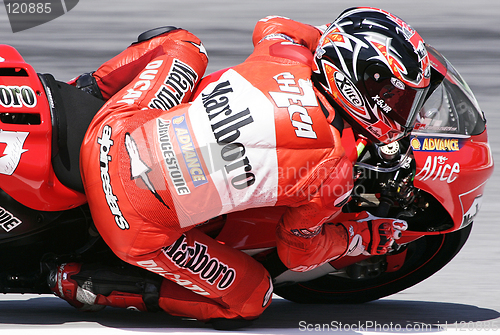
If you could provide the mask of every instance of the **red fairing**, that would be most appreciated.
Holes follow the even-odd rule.
[[[18,52],[12,47],[5,45],[0,45],[0,109],[0,187],[16,200],[24,205],[37,210],[50,211],[66,210],[83,204],[87,201],[84,195],[68,188],[60,183],[53,172],[51,161],[52,131],[52,120],[47,96],[37,75],[33,68],[25,62]],[[13,121],[25,118],[28,114],[29,121],[18,123]],[[11,114],[19,114],[13,118]]]
[[[467,93],[468,87],[464,86],[458,72],[440,53],[431,46],[427,45],[430,60],[433,68],[444,76],[443,86],[447,88],[448,98],[454,103],[469,107],[469,114],[455,115],[456,119],[465,118],[459,121],[468,125],[469,129],[474,135],[466,135],[464,131],[459,134],[446,134],[446,126],[456,132],[457,124],[445,120],[433,123],[426,119],[426,113],[427,107],[424,106],[421,118],[414,128],[410,144],[413,151],[417,169],[413,185],[418,188],[428,192],[438,200],[450,215],[454,226],[438,233],[445,233],[457,230],[470,224],[480,209],[485,186],[487,181],[493,173],[494,163],[488,141],[487,129],[480,109],[471,91]],[[473,131],[474,125],[463,115],[473,115],[477,113],[476,118],[485,125],[482,131]],[[441,134],[442,125],[445,132]]]
[[[482,134],[463,138],[449,138],[448,145],[453,148],[449,151],[439,151],[439,143],[448,139],[427,137],[428,147],[423,146],[425,138],[420,140],[412,139],[412,145],[417,166],[416,176],[414,182],[414,186],[431,194],[439,201],[452,217],[455,226],[441,233],[457,230],[470,224],[479,210],[486,183],[493,172],[493,160],[487,139],[486,129]]]

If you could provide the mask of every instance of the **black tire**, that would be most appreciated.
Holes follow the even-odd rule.
[[[290,301],[301,303],[362,303],[378,299],[396,293],[412,286],[426,279],[438,271],[455,257],[466,242],[472,228],[472,223],[470,225],[458,231],[442,235],[427,236],[419,239],[409,244],[405,262],[399,271],[392,272],[386,272],[374,278],[356,280],[332,275],[328,275],[306,282],[286,286],[276,287],[274,293]]]

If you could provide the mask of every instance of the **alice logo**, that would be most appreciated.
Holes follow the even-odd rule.
[[[13,33],[32,28],[50,21],[65,14],[76,6],[79,0],[55,0],[50,1],[38,0],[3,0]]]

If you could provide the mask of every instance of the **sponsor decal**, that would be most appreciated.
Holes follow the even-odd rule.
[[[381,120],[380,120],[372,124],[367,125],[367,130],[368,130],[378,138],[382,137],[382,136],[387,134],[391,129],[388,125]]]
[[[323,60],[323,67],[330,72],[333,72],[333,80],[335,83],[334,94],[344,98],[343,99],[339,99],[345,109],[349,110],[352,117],[358,119],[361,123],[365,124],[367,130],[377,138],[380,138],[388,134],[392,129],[383,113],[381,113],[377,110],[379,109],[387,113],[392,109],[379,96],[371,97],[376,103],[372,106],[367,100],[366,102],[357,88],[347,76],[340,72],[331,64]],[[337,90],[341,94],[335,93]]]
[[[269,92],[277,107],[282,108],[287,108],[292,126],[295,128],[295,132],[297,137],[316,139],[317,135],[312,127],[313,123],[312,119],[309,115],[306,107],[315,107],[319,105],[310,80],[299,79],[297,84],[295,77],[289,72],[285,72],[277,75],[273,77],[276,81],[281,92]]]
[[[109,153],[114,142],[111,138],[112,133],[112,129],[109,125],[105,125],[103,128],[101,137],[97,139],[97,142],[100,146],[99,163],[100,161],[100,174],[103,189],[109,209],[115,218],[115,222],[120,229],[125,230],[129,229],[129,224],[123,216],[118,204],[118,198],[113,193],[109,172],[109,162],[113,161]]]
[[[350,242],[346,255],[352,256],[356,256],[362,253],[365,249],[365,248],[362,243],[362,236],[359,234],[355,234],[354,229],[352,225],[350,225],[348,229]]]
[[[388,113],[393,110],[392,109],[379,95],[377,95],[373,97],[372,98],[375,102],[380,108],[383,112]]]
[[[427,131],[446,132],[455,132],[457,131],[457,127],[449,126],[438,126],[427,124],[433,121],[431,120],[433,119],[423,119],[422,122],[424,123],[416,123],[414,127],[414,131],[419,131],[423,130]]]
[[[21,155],[29,149],[23,149],[24,142],[29,134],[29,132],[25,132],[7,131],[0,129],[0,144],[2,143],[6,145],[0,158],[0,174],[11,175],[14,173],[20,161]]]
[[[169,209],[171,208],[166,204],[158,193],[150,180],[146,174],[153,170],[144,163],[140,156],[139,149],[135,141],[129,133],[125,133],[125,144],[126,150],[129,156],[130,160],[131,179],[134,180],[140,178],[155,197],[159,201]]]
[[[361,94],[356,87],[351,81],[351,80],[342,73],[338,71],[334,73],[334,80],[337,88],[344,98],[354,106],[360,108],[364,107],[364,103]]]
[[[347,252],[346,251],[346,255],[357,256],[355,255],[351,255],[355,252],[354,251],[359,249],[364,251],[364,247],[362,245],[362,239],[361,235],[357,234],[359,235],[352,236],[352,239]]]
[[[391,83],[397,88],[401,90],[404,90],[405,88],[405,84],[400,80],[394,77],[391,78]]]
[[[348,202],[352,193],[353,189],[351,188],[345,193],[339,197],[334,201],[334,206],[337,207],[341,208],[342,207]]]
[[[22,221],[2,207],[0,207],[0,225],[6,232],[10,232],[10,231],[18,226],[22,223]]]
[[[452,163],[454,164],[447,163],[448,157],[442,156],[428,156],[424,165],[420,172],[415,176],[419,178],[420,181],[425,181],[429,179],[433,180],[446,181],[447,183],[451,183],[455,181],[460,171],[460,165],[458,162]]]
[[[306,229],[292,229],[291,231],[295,236],[307,239],[313,238],[314,237],[320,233],[322,229],[321,225],[320,227],[313,228],[312,230]]]
[[[151,85],[151,81],[155,79],[159,71],[158,69],[162,66],[164,60],[155,60],[146,65],[145,70],[139,75],[139,79],[131,88],[127,90],[127,94],[124,95],[121,100],[117,101],[117,103],[125,103],[130,105],[135,103],[135,101],[141,97],[144,92],[150,89]]]
[[[476,197],[468,211],[464,214],[463,219],[461,226],[461,228],[465,227],[472,223],[477,214],[478,214],[482,204],[483,199],[481,194],[480,196]]]
[[[200,295],[210,295],[210,293],[206,291],[202,288],[195,284],[194,284],[189,280],[183,278],[178,274],[171,273],[159,266],[155,261],[151,260],[144,261],[140,261],[136,264],[150,271],[156,273],[178,284]]]
[[[172,261],[178,268],[186,269],[191,273],[199,275],[199,277],[210,285],[216,285],[217,289],[224,290],[228,288],[234,283],[236,275],[236,271],[216,258],[210,255],[208,246],[204,244],[195,241],[193,246],[188,245],[186,241],[186,236],[184,233],[179,239],[170,246],[163,249],[164,255]]]
[[[32,108],[36,106],[37,102],[36,95],[34,91],[31,87],[27,86],[8,86],[0,85],[0,105],[6,108],[15,107],[13,108],[25,107]]]
[[[279,33],[273,33],[275,34],[270,34],[263,37],[259,42],[260,43],[265,40],[279,39],[283,39],[291,43],[291,44],[295,44],[293,39],[290,37],[286,35]]]
[[[469,225],[473,222],[479,211],[482,205],[483,199],[483,194],[479,190],[484,187],[486,181],[472,189],[459,195],[460,203],[462,211],[462,222],[459,229],[461,229]],[[469,203],[472,199],[472,204],[467,207],[464,206],[464,203]]]
[[[206,175],[201,165],[201,163],[195,148],[193,142],[186,120],[185,115],[173,117],[172,122],[173,129],[176,139],[180,147],[185,164],[187,166],[188,172],[195,187],[205,184],[208,182]]]
[[[57,271],[56,278],[53,277],[53,272],[50,274],[51,278],[51,282],[57,281],[57,285],[59,292],[59,296],[63,297],[64,295],[65,297],[65,293],[63,289],[62,281],[64,270],[67,264],[68,263],[63,263],[58,269]],[[71,292],[70,288],[68,291]]]
[[[290,20],[289,18],[282,16],[270,15],[266,17],[259,20],[259,22],[268,22],[269,20],[276,19],[276,18]]]
[[[169,133],[171,122],[172,121],[159,118],[157,120],[157,130],[158,142],[159,148],[162,154],[163,160],[168,171],[168,175],[178,195],[183,195],[191,193],[181,170],[172,145]]]
[[[270,302],[273,292],[273,283],[271,277],[268,276],[269,282],[269,287],[264,297],[262,307],[266,307],[266,305]]]
[[[233,187],[238,190],[244,189],[254,184],[256,180],[255,174],[252,171],[252,166],[249,159],[245,154],[246,150],[245,146],[237,141],[245,127],[254,122],[249,107],[240,112],[234,113],[229,104],[229,100],[228,93],[234,92],[228,79],[227,80],[217,84],[211,93],[202,93],[202,102],[208,117],[213,135],[220,147],[220,155],[225,164],[223,170]]]
[[[413,150],[416,151],[442,152],[452,152],[459,151],[463,145],[463,141],[459,139],[455,138],[442,138],[420,137],[413,137],[411,140],[411,145]]]
[[[208,54],[205,47],[204,46],[201,42],[198,44],[192,41],[183,41],[189,43],[195,47],[199,50],[199,53],[204,54],[208,59]]]
[[[172,65],[164,83],[156,93],[154,98],[149,102],[148,107],[153,108],[167,110],[181,103],[188,90],[192,90],[198,79],[198,74],[188,65],[177,59],[174,59]]]
[[[421,144],[418,138],[413,137],[410,142],[412,149],[418,151],[421,149]]]

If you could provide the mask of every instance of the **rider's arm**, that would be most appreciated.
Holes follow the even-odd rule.
[[[402,231],[406,230],[408,226],[405,221],[396,219],[376,217],[366,212],[353,213],[347,214],[343,213],[341,217],[332,216],[324,223],[313,225],[311,221],[320,217],[322,210],[320,203],[315,202],[304,206],[287,211],[277,227],[277,249],[281,260],[290,270],[302,272],[311,270],[329,261],[345,256],[357,256],[361,254],[368,256],[373,255],[383,255],[390,251],[393,242],[401,236]]]
[[[147,67],[150,62],[154,60],[160,60],[165,58],[194,59],[201,58],[203,63],[198,72],[198,78],[201,79],[208,62],[204,47],[199,39],[191,33],[185,30],[172,27],[166,27],[171,29],[160,30],[161,34],[155,35],[148,38],[143,37],[147,32],[139,36],[139,40],[113,58],[101,65],[93,74],[104,100],[108,100],[120,90],[131,82],[138,76],[138,80],[150,80],[155,77],[160,69],[148,69]],[[183,102],[190,100],[188,94]],[[167,65],[167,62],[163,62],[162,67]]]
[[[341,211],[343,200],[347,199],[352,189],[352,164],[344,155],[335,160],[325,163],[317,168],[319,172],[313,171],[311,176],[320,174],[322,169],[329,171],[329,175],[321,182],[320,186],[314,194],[310,194],[308,201],[297,206],[288,207],[277,228],[277,249],[281,260],[288,268],[297,271],[308,271],[328,261],[336,258],[346,253],[349,240],[346,228],[342,225],[325,223],[329,222],[335,222],[335,218]],[[313,190],[316,188],[307,186],[307,189]]]
[[[347,201],[353,188],[352,169],[352,162],[344,155],[338,155],[336,159],[330,159],[322,163],[306,177],[308,182],[304,189],[314,191],[308,194],[308,200],[287,208],[277,227],[277,249],[280,259],[289,269],[302,272],[311,270],[329,261],[346,255],[355,256],[362,253],[366,255],[378,255],[387,253],[393,242],[407,226],[405,221],[395,219],[374,217],[366,212],[347,214],[341,211],[343,204]]]

